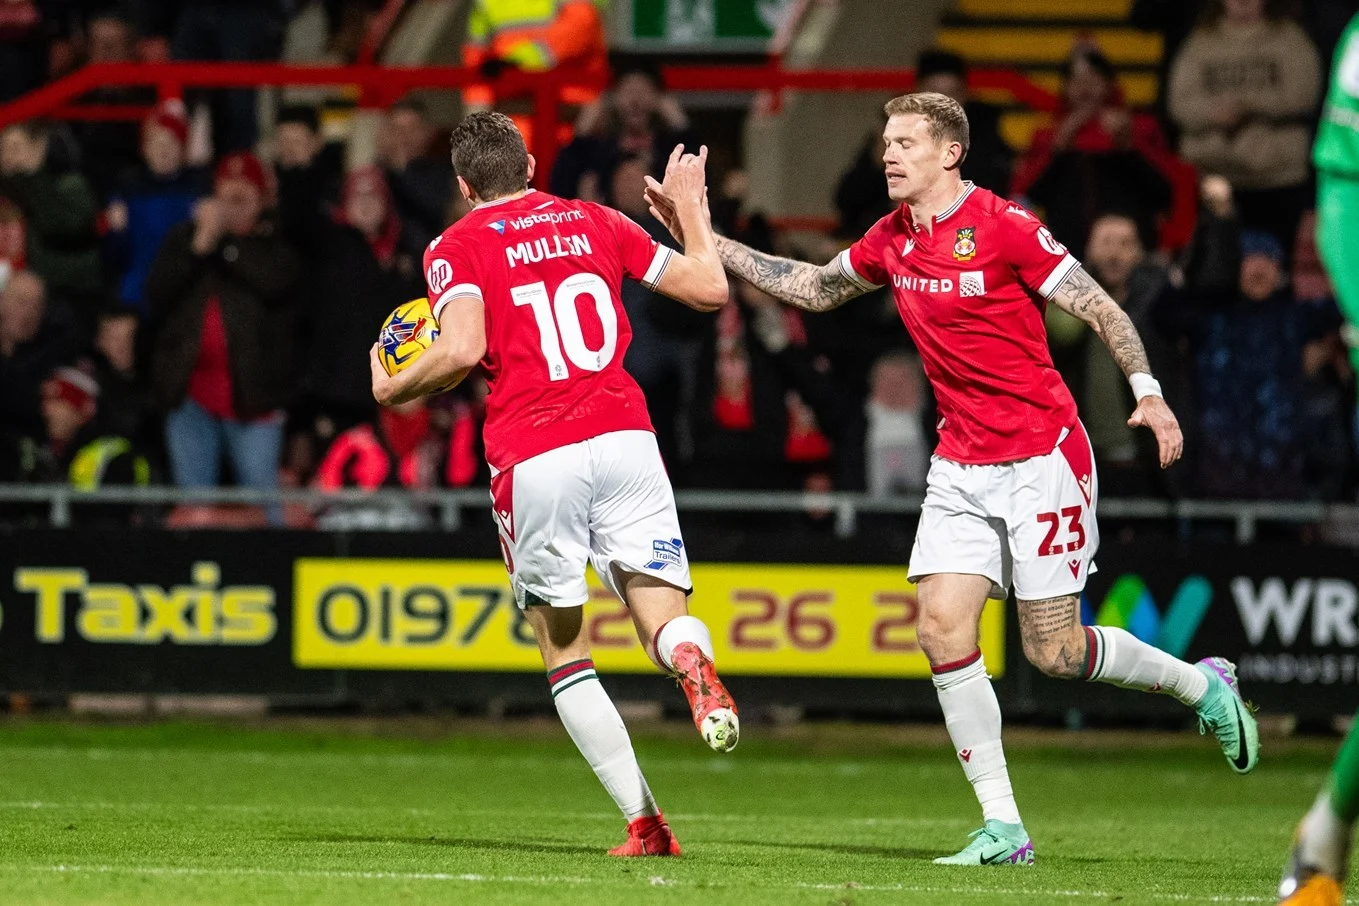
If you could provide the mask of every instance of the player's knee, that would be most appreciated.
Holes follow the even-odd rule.
[[[970,627],[949,615],[924,611],[919,616],[917,626],[917,640],[923,652],[932,663],[948,662],[965,657],[975,649],[974,627]]]
[[[1041,672],[1048,676],[1061,679],[1074,679],[1080,677],[1082,660],[1079,651],[1074,650],[1074,640],[1063,636],[1035,639],[1028,636],[1023,637],[1023,650],[1028,661]]]

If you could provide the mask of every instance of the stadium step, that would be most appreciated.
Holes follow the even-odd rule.
[[[1117,22],[1125,19],[1131,6],[1130,0],[1083,0],[1079,3],[1074,0],[959,0],[954,16],[978,19],[993,19],[1057,20],[1073,18],[1073,11],[1079,10],[1079,19],[1098,19]]]
[[[1161,36],[1123,27],[1088,27],[1067,25],[1051,27],[1031,24],[1023,26],[946,26],[939,31],[936,43],[943,48],[959,54],[977,65],[1017,65],[1044,64],[1057,67],[1068,57],[1077,38],[1090,36],[1115,65],[1154,65],[1160,60],[1162,47]]]

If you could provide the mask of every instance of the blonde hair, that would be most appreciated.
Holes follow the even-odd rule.
[[[962,106],[952,98],[938,92],[917,92],[896,97],[885,104],[884,111],[888,117],[913,114],[923,116],[930,125],[931,136],[937,141],[941,140],[960,143],[963,153],[959,159],[960,163],[966,156],[970,146],[970,132],[967,117]]]

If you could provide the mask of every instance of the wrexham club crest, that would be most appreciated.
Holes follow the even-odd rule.
[[[975,232],[975,227],[957,228],[953,256],[957,261],[966,262],[972,260],[976,253]]]

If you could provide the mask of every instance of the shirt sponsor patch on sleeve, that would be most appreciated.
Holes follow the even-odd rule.
[[[453,281],[453,270],[451,264],[446,259],[434,259],[429,265],[426,276],[431,296],[438,298]]]

